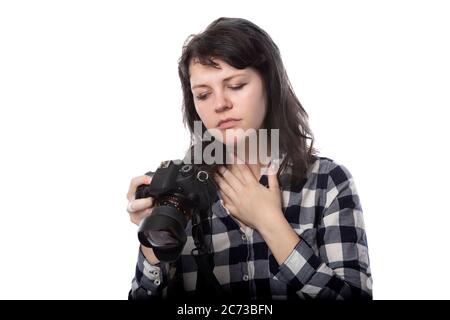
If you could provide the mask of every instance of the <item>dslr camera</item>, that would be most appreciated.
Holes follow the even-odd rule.
[[[201,234],[193,231],[206,219],[210,218],[212,201],[216,198],[217,188],[211,176],[211,171],[199,165],[185,163],[181,160],[170,160],[162,162],[155,172],[150,171],[145,174],[153,178],[149,185],[141,185],[137,188],[135,199],[154,197],[154,207],[151,215],[142,220],[138,229],[138,239],[142,245],[152,248],[155,255],[160,261],[172,262],[178,258],[187,240],[186,229],[188,222],[192,221],[192,232],[196,245],[202,243]]]

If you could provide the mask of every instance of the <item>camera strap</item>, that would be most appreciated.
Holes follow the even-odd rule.
[[[210,261],[212,257],[210,254],[198,254],[194,256],[198,269],[197,281],[196,286],[196,293],[200,296],[204,298],[215,298],[224,296],[223,290],[220,284],[214,274],[211,267]]]
[[[196,218],[193,218],[192,232],[193,238],[196,248],[192,250],[191,254],[195,259],[197,266],[197,273],[196,294],[204,299],[214,299],[220,297],[225,297],[226,295],[219,282],[213,272],[214,264],[213,255],[209,252],[205,237],[203,226],[203,223],[208,222],[209,219],[200,220],[200,215],[196,215]]]

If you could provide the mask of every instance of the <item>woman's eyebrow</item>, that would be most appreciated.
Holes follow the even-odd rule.
[[[242,76],[246,76],[248,74],[240,73],[239,74],[235,74],[226,78],[223,79],[222,82],[226,82],[236,77]],[[192,90],[196,88],[203,87],[209,87],[208,85],[204,84],[199,84],[192,86]]]

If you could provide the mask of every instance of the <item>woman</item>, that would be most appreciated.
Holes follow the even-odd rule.
[[[329,299],[372,298],[372,281],[361,205],[351,174],[345,167],[328,158],[318,156],[313,146],[313,136],[308,124],[307,115],[293,91],[282,62],[278,48],[265,31],[245,19],[220,18],[210,24],[205,31],[187,39],[179,63],[179,74],[183,91],[183,105],[184,121],[194,138],[196,121],[201,121],[202,132],[209,132],[232,152],[234,161],[226,166],[213,166],[214,180],[218,188],[218,196],[212,208],[212,269],[222,291],[227,295],[249,299],[285,299],[324,298]],[[179,259],[174,264],[159,262],[150,248],[140,246],[136,271],[129,299],[177,296],[195,294],[198,272],[197,265],[190,252],[194,247],[192,239],[192,226],[188,224],[188,240]],[[279,134],[278,150],[282,160],[277,163],[271,156],[271,165],[256,152],[249,149],[245,143],[249,136],[238,131],[269,129]],[[132,179],[127,197],[130,202],[127,209],[133,222],[137,224],[153,211],[153,198],[135,199],[134,194],[138,185],[152,182],[148,175]],[[244,154],[237,152],[239,145],[246,145]],[[276,146],[269,142],[268,147],[271,151]]]

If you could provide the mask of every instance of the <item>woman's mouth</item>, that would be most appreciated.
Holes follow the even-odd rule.
[[[221,122],[220,123],[218,127],[218,128],[222,129],[226,129],[234,127],[240,120],[239,120],[232,119],[228,120]]]

